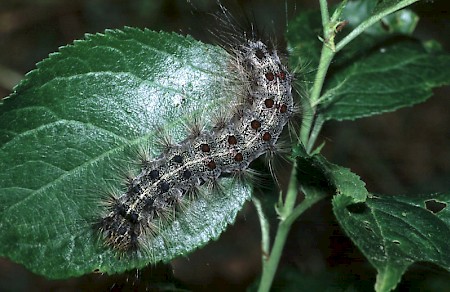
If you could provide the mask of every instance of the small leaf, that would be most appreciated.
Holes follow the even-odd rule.
[[[318,154],[311,156],[307,156],[303,150],[297,150],[302,148],[300,147],[293,151],[297,154],[293,157],[297,158],[297,167],[298,179],[302,189],[305,193],[306,196],[324,196],[325,194],[332,195],[338,195],[343,194],[347,195],[350,201],[354,203],[365,201],[368,195],[364,182],[360,180],[359,176],[353,173],[348,169],[334,164],[327,161],[322,155]]]
[[[365,203],[350,203],[347,196],[344,194],[333,198],[333,206],[334,212],[340,224],[347,234],[358,247],[378,272],[376,287],[376,291],[388,291],[395,288],[407,268],[415,262],[425,261],[434,263],[450,271],[450,246],[447,241],[450,236],[450,218],[449,214],[450,194],[442,194],[410,197],[402,196],[393,196],[369,197]],[[439,209],[428,210],[427,203],[431,201],[441,204]]]
[[[0,255],[22,264],[34,272],[52,278],[66,278],[93,272],[116,273],[161,261],[168,261],[177,256],[185,254],[217,238],[227,225],[233,222],[236,214],[250,194],[246,187],[235,185],[225,178],[226,194],[215,194],[196,201],[169,226],[151,240],[150,256],[139,254],[133,257],[120,258],[100,241],[91,225],[101,217],[100,194],[110,188],[121,188],[121,181],[116,178],[130,168],[137,170],[135,149],[149,146],[156,157],[159,153],[154,146],[159,126],[169,132],[176,141],[184,139],[183,122],[201,115],[207,124],[213,113],[234,98],[228,77],[229,55],[220,48],[208,45],[180,35],[127,28],[123,30],[109,30],[105,34],[87,35],[86,39],[65,47],[37,65],[37,69],[29,73],[0,108]]]

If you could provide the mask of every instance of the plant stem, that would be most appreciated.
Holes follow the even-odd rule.
[[[269,258],[264,258],[263,265],[263,271],[258,291],[261,292],[269,291],[272,284],[285,243],[292,223],[287,224],[285,219],[290,216],[295,205],[298,190],[297,177],[297,165],[295,161],[292,170],[288,189],[285,202],[279,209],[280,217],[280,221],[274,243]]]
[[[318,68],[311,93],[310,100],[311,105],[315,105],[317,100],[319,100],[321,91],[324,83],[325,77],[331,62],[334,56],[334,52],[332,51],[330,47],[328,47],[325,42],[322,48],[321,55]],[[312,107],[315,109],[315,106]]]
[[[311,130],[309,140],[307,144],[303,146],[305,146],[307,153],[311,154],[312,151],[316,140],[317,140],[319,134],[322,127],[324,123],[324,121],[323,117],[319,117],[321,116],[317,117],[315,121],[314,126]]]
[[[274,244],[268,261],[263,266],[263,272],[259,288],[258,289],[259,292],[264,292],[269,291],[273,281],[278,265],[288,234],[290,230],[291,225],[286,224],[285,221],[281,221],[278,226],[277,234],[275,238]]]
[[[320,200],[327,196],[325,193],[317,194],[312,196],[308,196],[299,204],[294,208],[298,190],[296,163],[294,163],[294,167],[292,171],[290,183],[285,203],[281,211],[280,221],[274,243],[269,257],[263,257],[263,271],[258,292],[264,292],[269,291],[276,273],[277,269],[287,237],[289,233],[291,226],[299,216]]]
[[[301,134],[300,132],[302,142],[304,146],[308,145],[307,151],[309,154],[312,147],[314,145],[315,141],[311,141],[311,131],[313,127],[314,117],[316,112],[317,100],[319,100],[320,96],[328,69],[334,56],[334,52],[330,48],[324,44],[322,48],[321,56],[318,69],[315,78],[310,98],[311,111],[312,117],[308,119],[304,125],[302,125]],[[308,146],[311,145],[311,147]]]
[[[290,180],[288,188],[284,205],[281,209],[281,221],[282,221],[290,215],[295,206],[298,190],[297,169],[297,163],[295,159],[294,161],[290,177]]]
[[[261,246],[262,250],[262,260],[263,264],[267,259],[269,257],[270,249],[270,239],[269,230],[270,228],[269,223],[264,213],[261,202],[258,198],[254,197],[253,196],[252,200],[255,207],[256,208],[260,223],[261,228],[262,242]],[[266,265],[263,265],[263,270],[265,266]]]
[[[329,14],[327,0],[319,0],[320,5],[321,17],[322,21],[322,25],[324,28],[327,27],[330,19]]]
[[[317,196],[307,197],[295,208],[298,190],[297,171],[297,164],[295,159],[290,178],[290,182],[284,203],[279,208],[280,221],[274,243],[269,258],[263,257],[263,271],[258,291],[261,292],[269,291],[273,281],[290,228],[296,218],[322,198],[322,196]],[[321,93],[325,77],[334,54],[328,43],[329,38],[333,32],[329,25],[330,18],[328,10],[327,0],[319,0],[320,4],[324,34],[325,37],[318,70],[315,79],[310,98],[310,105],[315,105],[309,108],[313,117],[315,113],[316,102],[319,98]],[[312,118],[307,120],[302,124],[302,128],[300,134],[300,138],[303,145],[313,145],[315,141],[310,141],[311,136],[310,134],[314,124],[314,119]],[[313,135],[314,140],[318,135]],[[265,245],[263,238],[263,250]],[[260,220],[265,217],[260,216]]]
[[[329,44],[330,40],[332,43],[332,35],[334,32],[330,25],[330,19],[327,2],[326,0],[320,0],[320,6],[323,30],[323,44],[320,59],[313,86],[311,90],[309,99],[310,105],[310,114],[312,116],[303,123],[300,134],[300,138],[303,145],[314,145],[315,141],[310,141],[311,137],[311,131],[314,126],[314,118],[316,111],[317,101],[319,100],[327,72],[335,53],[331,48],[335,45],[333,44]],[[307,148],[308,153],[310,153],[312,146]]]

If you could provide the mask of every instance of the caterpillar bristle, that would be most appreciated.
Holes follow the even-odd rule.
[[[138,166],[143,167],[147,167],[151,162],[153,157],[150,151],[151,147],[149,143],[143,143],[138,146],[134,153],[136,155],[133,155],[137,158],[136,163]]]
[[[224,129],[227,125],[232,116],[232,115],[228,109],[221,108],[216,112],[212,114],[211,123],[212,121],[213,127],[212,127],[215,131],[219,131]]]
[[[110,184],[106,184],[99,189],[96,189],[96,192],[101,199],[102,200],[97,200],[98,206],[101,207],[106,207],[108,210],[110,205],[117,201],[118,198],[120,197],[121,193],[116,187]]]
[[[172,213],[173,215],[173,207],[169,206],[161,206],[155,211],[156,216],[162,225],[163,225],[169,222],[173,218]]]
[[[176,147],[176,145],[173,140],[172,137],[165,128],[161,127],[156,128],[155,136],[155,147],[163,153],[167,153],[172,149]]]
[[[285,174],[283,170],[289,169],[290,164],[291,166],[291,161],[287,158],[287,154],[291,153],[289,152],[291,151],[285,151],[284,153],[280,152],[273,152],[270,157],[266,157],[266,160],[267,166],[272,177],[279,189],[280,188],[281,188],[283,184],[281,183],[280,176],[284,176]]]
[[[192,139],[192,140],[200,136],[204,129],[203,123],[200,116],[195,116],[192,120],[186,121],[183,122],[183,128],[184,126],[186,133],[187,131],[187,139]]]
[[[240,169],[232,173],[232,177],[235,183],[237,183],[241,185],[259,185],[263,180],[263,174],[260,172],[254,169],[250,168],[245,168],[247,169]]]
[[[133,181],[137,174],[135,169],[134,169],[130,166],[129,166],[125,168],[125,169],[118,173],[118,177],[119,179],[126,188],[130,187],[132,185]]]

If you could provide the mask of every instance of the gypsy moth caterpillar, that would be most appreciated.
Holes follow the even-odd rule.
[[[229,58],[229,65],[224,75],[237,85],[233,90],[236,99],[225,106],[225,110],[217,115],[215,124],[201,126],[197,120],[187,126],[189,132],[183,141],[174,142],[170,134],[162,132],[160,141],[162,153],[153,159],[149,159],[147,155],[140,155],[143,162],[139,174],[128,180],[124,190],[119,196],[115,195],[105,202],[106,208],[103,216],[94,226],[100,230],[101,237],[107,245],[120,252],[150,250],[149,242],[156,231],[176,216],[177,212],[182,211],[188,198],[196,198],[193,194],[219,192],[221,188],[220,179],[225,176],[231,176],[242,179],[253,172],[249,169],[250,163],[265,153],[275,153],[280,136],[285,126],[296,112],[292,90],[293,76],[282,62],[276,49],[269,47],[252,33],[250,38],[245,34],[241,36],[227,34],[235,41],[239,39],[240,43],[228,48]],[[223,14],[229,18],[228,12],[222,7]]]

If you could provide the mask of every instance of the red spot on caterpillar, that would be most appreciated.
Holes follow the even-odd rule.
[[[287,106],[288,105],[284,104],[280,107],[280,113],[286,113],[287,111]]]
[[[237,144],[237,140],[235,136],[233,135],[232,135],[228,137],[228,143],[231,145],[235,145]]]
[[[270,141],[271,139],[271,134],[269,132],[265,132],[262,137],[263,140],[266,141]]]
[[[266,79],[270,81],[273,81],[275,76],[274,75],[272,72],[269,72],[265,74]]]
[[[210,152],[210,148],[208,144],[201,144],[201,145],[200,147],[202,152]]]
[[[253,120],[251,123],[251,127],[256,130],[260,128],[261,126],[261,125],[260,121],[256,120]]]
[[[271,99],[266,99],[265,102],[265,106],[268,108],[272,108],[274,104],[274,100],[270,98]]]
[[[281,71],[277,74],[277,77],[281,79],[281,80],[285,80],[286,77],[285,72]]]
[[[242,153],[237,153],[234,158],[235,161],[239,162],[243,161],[243,157]]]
[[[208,162],[207,167],[212,170],[214,170],[216,168],[216,164],[214,160],[212,160]]]

